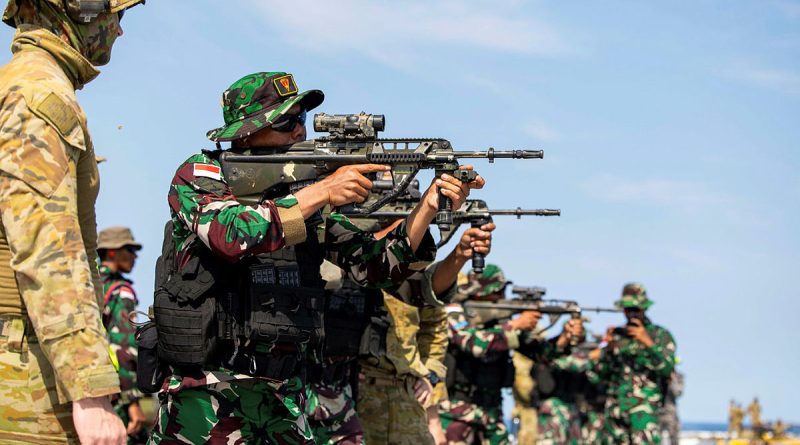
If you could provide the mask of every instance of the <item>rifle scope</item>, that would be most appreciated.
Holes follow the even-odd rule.
[[[314,130],[317,132],[322,132],[352,134],[362,134],[373,137],[376,133],[385,129],[385,116],[362,113],[357,114],[340,114],[330,115],[323,113],[315,114],[314,119]]]

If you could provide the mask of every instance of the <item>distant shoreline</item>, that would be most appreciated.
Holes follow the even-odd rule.
[[[728,427],[727,423],[707,422],[683,422],[681,426],[681,431],[697,431],[720,432],[726,432]],[[791,422],[792,427],[786,431],[790,433],[795,434],[800,434],[800,425]],[[745,425],[745,429],[749,428],[749,425]]]

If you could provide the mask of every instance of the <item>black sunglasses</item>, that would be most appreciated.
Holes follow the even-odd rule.
[[[272,124],[270,128],[276,131],[281,132],[292,132],[297,124],[305,125],[307,113],[305,109],[298,114],[286,114]]]

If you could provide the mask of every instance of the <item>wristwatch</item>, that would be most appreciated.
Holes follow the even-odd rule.
[[[430,372],[426,377],[431,384],[432,386],[436,386],[441,380],[436,373],[432,372]]]

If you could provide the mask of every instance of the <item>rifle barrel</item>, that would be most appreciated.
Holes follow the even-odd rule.
[[[577,308],[573,308],[553,306],[552,305],[542,306],[535,303],[523,302],[519,304],[498,303],[486,302],[477,302],[469,301],[464,303],[465,309],[490,309],[516,311],[538,311],[545,314],[558,314],[577,313],[581,310]]]
[[[487,212],[491,215],[508,215],[515,216],[519,217],[523,215],[550,216],[560,216],[560,209],[522,209],[518,207],[517,209],[506,209],[490,210]]]
[[[582,311],[587,312],[595,312],[599,313],[601,312],[616,313],[620,313],[625,312],[621,309],[613,308],[591,307],[581,307]]]
[[[543,159],[544,155],[544,151],[540,150],[510,150],[498,151],[491,147],[487,150],[465,151],[454,151],[453,154],[456,158],[486,158],[490,160],[490,162],[494,159],[499,158],[522,159]]]

